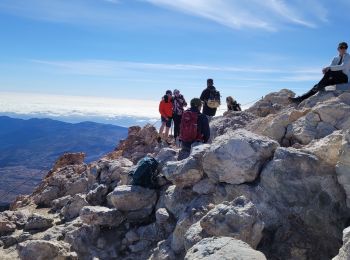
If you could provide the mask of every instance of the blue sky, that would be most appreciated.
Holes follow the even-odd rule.
[[[46,95],[48,102],[58,102],[56,96],[78,97],[81,102],[82,96],[113,99],[126,99],[130,101],[130,109],[122,109],[115,114],[122,114],[144,105],[154,107],[154,114],[146,109],[142,116],[157,117],[157,102],[167,89],[179,88],[188,99],[199,95],[205,86],[206,78],[212,77],[223,97],[231,95],[237,98],[240,103],[245,104],[271,92],[287,87],[299,94],[310,88],[322,76],[321,70],[335,54],[338,41],[349,41],[350,0],[308,0],[252,0],[248,1],[228,0],[24,0],[1,0],[0,5],[0,111],[15,112],[24,95],[28,93],[33,103],[38,104],[37,98]],[[65,113],[69,115],[69,108],[77,110],[73,101],[64,103]],[[1,102],[9,95],[22,97],[10,103]],[[59,105],[50,108],[60,110]],[[28,113],[33,112],[29,104]],[[44,107],[37,110],[49,111]],[[147,100],[146,104],[139,100]]]

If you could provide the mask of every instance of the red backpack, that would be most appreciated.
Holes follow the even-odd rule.
[[[199,134],[198,133],[198,112],[193,112],[189,110],[187,110],[183,113],[182,117],[180,129],[180,140],[184,142],[192,142],[201,139]]]

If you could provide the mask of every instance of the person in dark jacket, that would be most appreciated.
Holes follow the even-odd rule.
[[[329,66],[325,67],[322,71],[324,75],[322,79],[310,90],[306,93],[300,96],[296,97],[290,97],[289,100],[294,103],[298,104],[304,100],[316,94],[317,92],[325,89],[325,87],[332,85],[347,83],[349,82],[350,74],[350,55],[347,53],[348,45],[346,42],[340,42],[337,49],[339,54],[334,58]]]
[[[226,99],[227,107],[227,111],[242,111],[239,103],[237,103],[237,102],[232,96],[228,96]]]
[[[213,79],[207,79],[207,88],[204,90],[203,91],[200,97],[200,101],[201,99],[204,103],[203,110],[203,114],[207,116],[209,121],[210,121],[213,116],[215,116],[217,109],[215,108],[210,108],[207,104],[208,101],[210,97],[210,95],[212,91],[216,91],[216,89],[213,84]]]
[[[178,139],[178,138],[180,134],[180,127],[181,123],[182,115],[184,111],[184,107],[188,106],[185,99],[178,89],[175,89],[173,92],[174,96],[173,97],[173,111],[174,131],[174,138],[177,145],[179,144]]]
[[[191,108],[185,111],[186,114],[189,111],[193,113],[197,113],[197,135],[194,139],[185,141],[184,142],[183,137],[187,134],[182,132],[186,129],[186,126],[181,126],[180,134],[181,144],[182,148],[179,153],[178,160],[182,160],[186,158],[190,155],[191,149],[193,147],[199,144],[208,142],[210,138],[210,131],[208,117],[200,112],[202,106],[202,102],[201,100],[197,98],[193,98],[190,103],[191,107]],[[184,120],[183,119],[181,124],[185,124]]]

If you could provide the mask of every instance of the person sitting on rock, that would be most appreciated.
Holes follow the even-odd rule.
[[[320,82],[314,86],[311,90],[301,96],[293,98],[289,98],[290,102],[299,103],[315,94],[320,90],[324,90],[326,86],[335,85],[337,84],[348,83],[350,75],[350,55],[347,53],[348,45],[346,42],[341,42],[338,46],[339,55],[335,57],[329,66],[322,69],[324,75]]]
[[[228,96],[226,99],[227,107],[227,111],[242,111],[239,102],[238,104],[236,100],[234,100],[232,96]]]
[[[163,97],[159,105],[159,111],[161,116],[161,120],[162,124],[160,128],[159,133],[160,137],[165,141],[167,141],[169,133],[169,129],[170,129],[172,123],[173,109],[172,96],[172,92],[169,90],[167,90],[165,95]],[[164,127],[165,129],[165,133],[163,133],[164,131]]]
[[[182,149],[179,153],[178,160],[186,159],[190,154],[191,148],[199,144],[208,142],[210,135],[210,131],[208,117],[200,112],[202,105],[202,101],[197,98],[193,98],[190,103],[191,108],[187,110],[183,113],[182,118],[180,130],[180,137]]]

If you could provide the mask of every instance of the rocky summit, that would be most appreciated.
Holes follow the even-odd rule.
[[[31,195],[18,197],[12,204],[10,210],[0,213],[0,259],[84,259],[122,259],[176,260],[215,259],[329,260],[350,260],[350,133],[350,91],[329,90],[321,92],[299,104],[291,104],[288,99],[296,94],[286,89],[266,96],[246,111],[238,112],[228,112],[211,120],[212,142],[195,147],[188,158],[177,162],[178,149],[157,142],[157,130],[151,125],[130,128],[128,137],[113,151],[99,160],[89,164],[83,163],[82,154],[67,154],[61,157]],[[153,155],[159,162],[158,190],[131,185],[130,173],[135,167],[139,159],[147,155]]]

